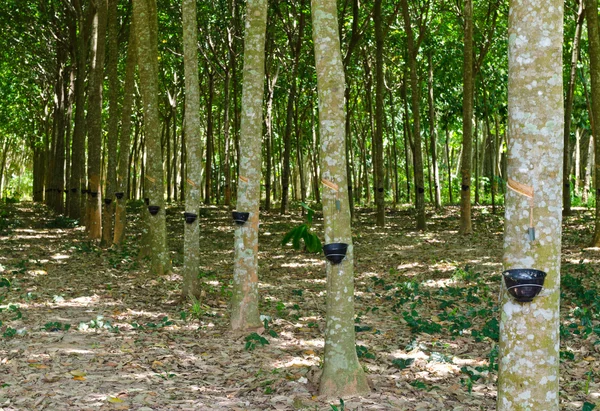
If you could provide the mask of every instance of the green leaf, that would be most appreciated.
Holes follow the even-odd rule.
[[[295,231],[298,228],[295,228],[286,233],[281,243],[282,246],[286,246],[289,241],[291,240],[294,235]]]
[[[594,410],[596,406],[594,404],[587,402],[586,402],[583,404],[582,411],[590,411]]]
[[[302,223],[295,231],[295,232],[294,236],[292,240],[292,245],[294,249],[299,250],[300,248],[300,240],[304,237],[304,233],[305,233],[307,229],[307,225],[303,224]]]

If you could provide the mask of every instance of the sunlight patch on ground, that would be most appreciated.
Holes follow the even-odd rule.
[[[422,285],[426,287],[437,288],[442,288],[446,287],[450,284],[455,283],[455,281],[450,278],[444,278],[446,279],[433,280],[429,280],[422,282]]]
[[[56,254],[50,257],[52,258],[52,259],[60,261],[61,260],[65,260],[70,258],[70,256],[62,254]]]
[[[310,283],[319,283],[324,284],[326,283],[326,279],[305,279],[302,281]]]
[[[297,268],[302,267],[317,266],[321,266],[323,262],[322,260],[309,259],[305,259],[304,258],[303,263],[296,263],[294,262],[282,264],[281,267],[286,268]]]
[[[295,357],[288,361],[274,361],[271,365],[276,368],[303,368],[310,367],[317,364],[317,360],[306,359],[306,358]]]
[[[422,265],[418,262],[412,262],[414,263],[409,263],[403,264],[396,266],[396,269],[399,271],[404,271],[408,270],[415,269],[421,266]]]

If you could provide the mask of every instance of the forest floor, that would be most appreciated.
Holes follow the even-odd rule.
[[[264,333],[262,339],[229,331],[227,306],[233,262],[233,224],[225,207],[206,207],[200,215],[203,296],[199,301],[179,304],[183,241],[182,206],[174,205],[166,211],[174,273],[161,277],[149,275],[146,260],[138,260],[140,202],[129,205],[128,240],[122,250],[102,249],[87,242],[83,229],[72,225],[72,221],[52,215],[41,204],[1,204],[0,210],[0,410],[344,410],[339,400],[327,400],[318,396],[318,381],[322,356],[325,306],[325,258],[280,246],[284,233],[303,221],[299,213],[286,216],[263,212],[260,234],[260,309],[277,337]],[[345,399],[345,410],[495,410],[498,324],[497,304],[501,278],[502,216],[484,207],[474,207],[474,235],[457,236],[458,208],[448,207],[438,213],[429,210],[427,232],[416,232],[410,211],[388,211],[385,229],[375,228],[372,210],[360,209],[354,226],[357,352],[373,387],[370,395]],[[580,410],[600,404],[600,296],[598,279],[600,250],[585,248],[593,227],[592,212],[583,208],[564,220],[563,241],[560,402],[562,410]],[[318,234],[323,230],[318,215],[313,228]]]

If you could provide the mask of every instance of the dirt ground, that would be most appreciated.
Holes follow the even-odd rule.
[[[0,410],[336,410],[495,410],[497,366],[497,304],[501,278],[502,214],[492,215],[490,208],[474,207],[475,235],[458,237],[458,208],[447,207],[439,213],[429,209],[427,232],[414,232],[410,210],[388,211],[386,229],[375,228],[372,210],[360,209],[354,226],[357,352],[370,380],[372,391],[368,396],[340,400],[318,398],[318,381],[322,357],[325,304],[325,262],[322,255],[304,253],[279,244],[286,231],[303,221],[298,208],[293,215],[261,214],[260,265],[261,312],[277,337],[264,333],[261,340],[229,331],[227,305],[232,273],[234,227],[226,207],[206,207],[200,215],[203,294],[201,300],[178,303],[182,281],[183,207],[175,205],[168,209],[169,242],[174,272],[161,278],[147,273],[148,261],[138,260],[140,203],[129,206],[128,239],[122,250],[102,249],[87,242],[83,229],[51,214],[44,206],[28,203],[0,205],[0,322]],[[600,403],[600,296],[597,291],[600,250],[585,248],[593,228],[592,212],[583,208],[565,220],[563,235],[563,277],[561,367],[561,410],[580,410]],[[323,232],[318,215],[312,230]]]

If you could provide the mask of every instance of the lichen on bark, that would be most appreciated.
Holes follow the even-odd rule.
[[[237,226],[235,232],[235,255],[233,279],[233,291],[231,301],[231,329],[240,331],[256,328],[261,326],[258,308],[258,235],[261,173],[261,151],[263,110],[265,45],[268,1],[264,0],[248,0],[245,31],[242,108],[240,142],[239,180],[237,198],[237,211],[250,212],[248,220],[243,226]]]
[[[162,275],[170,271],[170,260],[166,244],[166,221],[164,191],[164,177],[160,138],[160,125],[158,109],[158,57],[156,0],[134,0],[133,5],[135,15],[138,51],[137,55],[140,81],[140,88],[144,112],[144,127],[146,140],[147,158],[145,174],[146,195],[149,199],[149,205],[158,206],[160,211],[155,215],[147,215],[149,234],[148,238],[151,261],[151,274]]]
[[[325,243],[348,243],[346,257],[341,264],[333,265],[327,262],[327,303],[323,373],[320,382],[320,393],[328,397],[335,397],[366,393],[369,389],[366,377],[357,357],[355,345],[354,316],[354,256],[352,242],[349,202],[347,189],[344,97],[345,87],[344,72],[341,55],[336,4],[336,0],[312,0],[313,37],[319,101],[319,112],[321,151],[321,168],[324,185],[323,190],[323,209],[325,228]]]
[[[497,410],[559,410],[559,319],[562,176],[563,130],[562,53],[563,27],[563,3],[557,0],[546,2],[515,0],[510,3],[509,22],[509,82],[508,86],[509,134],[507,175],[514,181],[532,187],[534,194],[533,220],[537,238],[531,242],[528,235],[530,199],[509,189],[506,196],[504,251],[504,268],[535,268],[546,272],[547,276],[541,294],[530,303],[518,303],[511,298],[504,285],[501,302],[499,376]]]
[[[185,126],[187,162],[187,185],[185,203],[185,210],[190,213],[199,214],[202,161],[202,141],[200,119],[199,115],[200,109],[200,96],[198,66],[197,35],[197,15],[196,0],[183,0],[182,6],[184,50],[185,88]],[[200,244],[199,221],[197,217],[192,223],[184,223],[184,277],[182,297],[186,298],[190,295],[199,297],[199,282],[198,278],[200,261]]]

